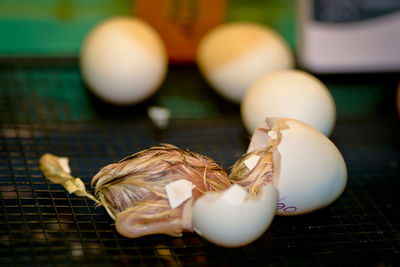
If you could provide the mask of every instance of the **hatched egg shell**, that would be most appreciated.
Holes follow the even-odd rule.
[[[201,197],[195,202],[193,210],[192,219],[194,230],[201,236],[209,241],[221,246],[230,247],[234,247],[243,246],[254,241],[262,235],[270,225],[274,217],[278,198],[278,192],[273,185],[268,185],[264,186],[257,196],[250,195],[244,188],[239,185],[235,184],[228,189],[222,192],[208,192]]]
[[[219,26],[208,32],[201,41],[199,45],[196,59],[201,72],[210,85],[221,95],[232,102],[240,103],[246,91],[253,82],[263,75],[272,71],[291,68],[294,68],[294,59],[290,48],[285,39],[272,29],[265,25],[249,22],[231,22]]]
[[[273,146],[274,164],[275,171],[273,177],[274,184],[278,189],[280,198],[277,209],[277,215],[297,215],[314,211],[330,204],[338,198],[344,190],[347,180],[347,171],[345,162],[339,150],[331,140],[317,130],[306,124],[294,119],[285,119],[269,118],[256,129],[251,141],[248,152],[250,152],[258,148],[267,147],[269,144]]]
[[[80,69],[85,82],[93,93],[103,100],[110,103],[120,105],[128,105],[137,103],[146,99],[156,92],[164,79],[167,69],[167,57],[165,47],[158,33],[147,23],[137,18],[126,16],[119,16],[107,19],[94,26],[87,35],[82,44],[80,54]]]
[[[320,131],[328,137],[333,130],[336,118],[336,108],[334,100],[328,89],[321,81],[311,74],[298,70],[282,70],[273,72],[263,76],[252,84],[246,93],[241,104],[241,114],[242,120],[248,132],[252,133],[264,118],[271,117],[280,117],[293,118],[304,122]]]

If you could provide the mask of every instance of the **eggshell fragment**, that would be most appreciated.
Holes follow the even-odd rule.
[[[289,119],[267,118],[255,131],[252,137],[248,152],[249,153],[259,148],[270,146],[273,153],[274,168],[273,183],[277,188],[279,192],[280,198],[277,210],[277,215],[296,215],[311,212],[326,206],[330,204],[338,198],[342,193],[345,187],[347,180],[347,171],[345,162],[340,152],[331,140],[315,129],[304,123],[294,119]],[[271,139],[271,135],[278,137]]]
[[[242,120],[248,132],[252,133],[264,118],[273,117],[280,117],[293,118],[304,122],[325,134],[329,136],[333,130],[336,118],[336,108],[334,100],[327,87],[319,80],[314,76],[303,71],[297,70],[282,70],[273,72],[263,76],[252,84],[246,93],[241,104],[241,112]]]
[[[267,26],[251,22],[230,22],[217,27],[206,34],[199,44],[197,56],[197,62],[201,72],[210,85],[220,94],[227,99],[236,103],[240,103],[246,91],[254,81],[263,75],[272,71],[291,68],[294,68],[294,59],[290,48],[282,36]]]
[[[171,113],[169,109],[162,107],[156,106],[152,106],[147,109],[148,116],[154,124],[156,126],[160,129],[165,129],[168,127],[169,123],[169,119],[171,115]]]
[[[165,189],[167,193],[168,198],[171,208],[175,208],[179,206],[188,199],[192,197],[192,189],[195,187],[191,181],[183,179],[179,179],[166,185]]]
[[[257,164],[260,158],[260,156],[256,155],[254,155],[244,161],[244,163],[246,166],[250,171],[254,169],[254,168]]]
[[[158,33],[147,23],[137,18],[126,16],[113,17],[100,22],[92,28],[83,41],[80,53],[80,68],[83,79],[93,93],[103,100],[110,103],[120,105],[125,105],[134,104],[144,100],[154,94],[161,84],[164,79],[167,68],[167,57],[165,47]]]
[[[250,194],[240,185],[235,184],[228,189],[222,192],[208,192],[201,197],[195,202],[193,210],[192,220],[195,232],[210,241],[218,245],[229,247],[236,247],[245,245],[254,241],[262,235],[270,225],[274,216],[278,199],[278,192],[274,186],[270,185],[265,185],[256,197]]]

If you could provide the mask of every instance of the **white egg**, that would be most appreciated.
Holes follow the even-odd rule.
[[[167,57],[163,42],[158,34],[150,25],[139,19],[131,17],[112,17],[101,22],[89,31],[83,42],[80,53],[80,69],[85,82],[93,93],[103,100],[114,104],[123,105],[135,104],[146,99],[156,92],[163,81],[167,70]]]
[[[277,214],[282,215],[296,215],[311,212],[329,205],[341,195],[346,185],[347,179],[347,171],[345,162],[340,152],[333,142],[319,131],[304,123],[294,119],[267,119],[257,128],[252,137],[248,152],[249,153],[257,149],[270,146],[273,153],[273,162],[274,166],[273,183],[277,188],[279,192],[279,201],[277,209]]]
[[[220,192],[209,192],[205,194],[196,201],[193,208],[192,221],[195,232],[209,241],[221,246],[230,247],[236,247],[245,245],[254,241],[262,235],[270,225],[275,214],[278,197],[278,192],[274,186],[270,185],[265,185],[257,196],[250,195],[244,188],[238,185],[233,185],[227,190]]]
[[[294,68],[294,59],[290,48],[286,41],[276,32],[268,26],[251,22],[231,22],[217,27],[206,34],[199,44],[197,55],[197,62],[201,72],[210,85],[220,94],[227,99],[237,103],[240,103],[246,91],[253,82],[264,74],[277,70]]]
[[[280,117],[293,118],[304,122],[310,125],[324,134],[329,136],[333,130],[336,118],[336,109],[334,100],[328,89],[322,82],[312,75],[300,70],[283,70],[270,73],[262,77],[253,83],[246,93],[241,104],[241,112],[242,120],[247,130],[252,133],[260,123],[267,117]]]

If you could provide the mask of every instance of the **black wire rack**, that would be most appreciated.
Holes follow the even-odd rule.
[[[206,85],[195,66],[171,66],[166,80],[157,94],[144,103],[131,107],[114,107],[100,101],[90,93],[83,84],[75,61],[18,61],[0,66],[0,262],[0,266],[35,266],[82,265],[86,266],[135,265],[221,266],[262,264],[267,265],[372,265],[387,266],[400,264],[400,231],[399,196],[400,180],[399,121],[394,108],[389,108],[394,95],[383,86],[382,99],[374,100],[380,111],[366,114],[339,115],[332,139],[341,151],[347,163],[349,178],[347,187],[342,196],[330,206],[310,214],[293,217],[276,217],[268,231],[254,243],[240,248],[223,248],[210,243],[193,233],[185,233],[180,238],[163,235],[156,235],[133,239],[125,238],[116,232],[112,220],[102,207],[97,207],[91,200],[69,194],[60,186],[48,182],[38,168],[38,157],[47,152],[68,157],[73,175],[81,178],[89,190],[91,177],[102,167],[143,149],[162,143],[169,143],[198,152],[212,158],[227,170],[246,149],[249,137],[241,124],[239,107],[223,100]],[[158,130],[146,116],[146,108],[151,105],[165,106],[171,110],[171,121],[167,130]],[[360,89],[359,103],[365,102]],[[338,106],[344,99],[336,98]]]

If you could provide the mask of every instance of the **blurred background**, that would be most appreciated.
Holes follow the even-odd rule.
[[[77,56],[83,38],[96,23],[107,17],[115,15],[136,15],[136,0],[97,0],[87,0],[83,1],[75,0],[40,0],[36,1],[22,0],[1,0],[0,5],[0,56],[18,56],[22,55],[45,56]],[[250,20],[264,23],[278,30],[293,47],[295,43],[295,0],[255,0],[251,1],[239,0],[230,0],[223,13],[226,21]]]
[[[400,1],[391,1],[380,4],[373,4],[374,1],[363,1],[351,3],[344,1],[319,0],[315,1],[277,0],[231,0],[218,2],[224,6],[218,10],[211,9],[212,1],[203,1],[204,7],[217,13],[220,18],[216,20],[215,25],[221,22],[244,21],[260,22],[274,29],[287,41],[297,60],[296,66],[312,73],[321,73],[330,84],[329,88],[336,100],[338,114],[373,112],[380,108],[377,104],[384,94],[389,94],[391,98],[395,98],[400,62],[399,53],[396,53],[400,37],[398,33]],[[140,16],[147,18],[153,16],[145,14],[155,2],[154,10],[162,10],[163,0],[157,0],[145,5],[146,1],[124,0],[113,1],[109,0],[87,1],[71,0],[40,0],[36,1],[20,0],[1,0],[0,5],[0,64],[14,61],[19,58],[44,58],[71,59],[76,62],[83,39],[94,25],[108,17],[116,15],[138,15],[137,7],[141,5],[145,11]],[[392,19],[382,23],[377,31],[382,32],[382,28],[391,29],[381,35],[374,36],[373,30],[380,16]],[[381,90],[381,80],[391,84],[389,92]],[[192,1],[180,0],[172,1],[185,7]],[[359,38],[358,31],[369,33],[366,38]],[[359,93],[359,87],[368,89],[363,94]],[[169,28],[159,30],[168,36]],[[359,22],[364,22],[363,27],[358,27]],[[352,73],[356,75],[334,75]],[[327,34],[320,37],[322,31]],[[206,11],[202,16],[209,16]],[[372,22],[365,22],[369,17]],[[350,41],[349,36],[355,36]],[[372,75],[362,75],[367,72]],[[364,102],[359,102],[361,96]],[[375,39],[377,43],[370,41]],[[192,59],[188,63],[194,63]],[[329,59],[324,57],[330,55]]]

